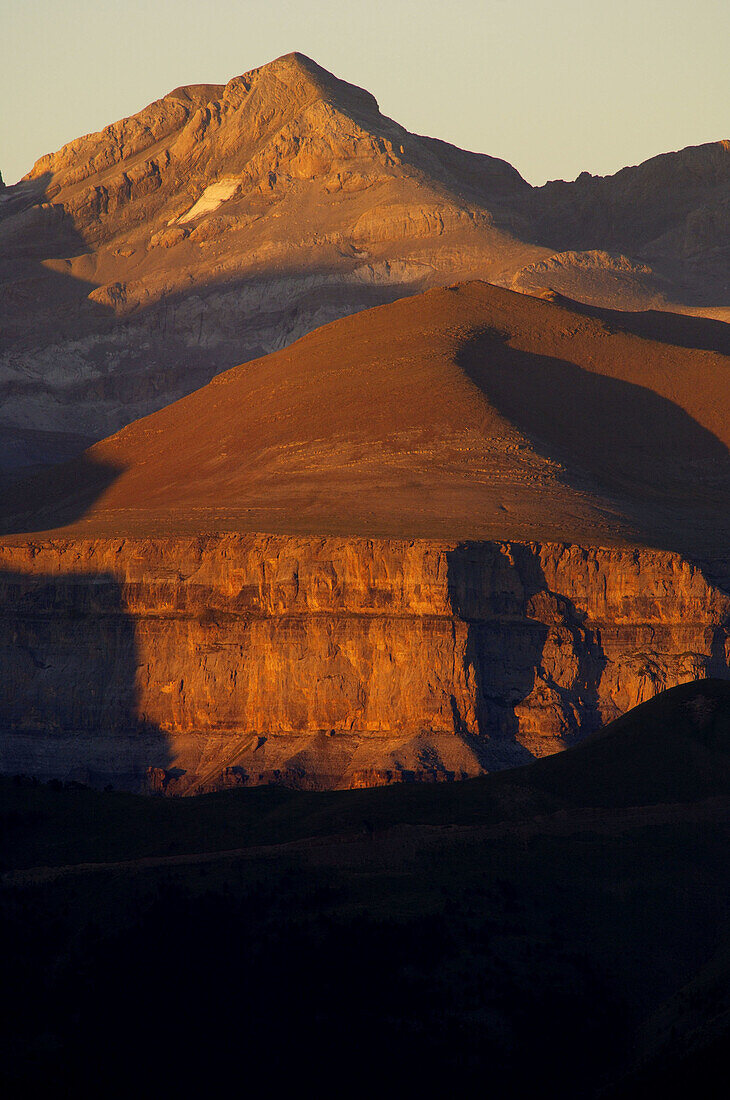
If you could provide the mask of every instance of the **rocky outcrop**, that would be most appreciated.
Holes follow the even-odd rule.
[[[632,254],[675,259],[698,259],[701,252],[706,263],[718,251],[726,255],[728,244],[727,191],[730,180],[730,141],[721,140],[653,157],[639,165],[625,168],[612,176],[600,177],[584,172],[573,182],[553,181],[533,191],[529,199],[541,224],[556,237],[564,240],[563,248],[631,250]],[[705,230],[714,225],[714,233],[706,237]]]
[[[593,305],[610,307],[618,301],[624,310],[639,311],[664,304],[662,289],[668,289],[647,264],[633,262],[625,256],[595,250],[586,252],[564,252],[528,265],[513,275],[511,289],[537,296],[545,296],[550,292],[575,300],[590,301]]]
[[[0,546],[0,663],[3,686],[0,714],[3,770],[180,793],[238,784],[278,782],[310,787],[345,787],[408,779],[450,779],[515,764],[554,752],[665,688],[696,678],[730,675],[730,598],[697,568],[673,553],[647,550],[584,548],[554,544],[474,543],[223,535],[197,538],[22,541]]]

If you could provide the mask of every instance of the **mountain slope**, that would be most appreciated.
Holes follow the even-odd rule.
[[[525,198],[533,239],[556,245],[556,256],[529,266],[514,277],[514,288],[545,286],[593,304],[627,309],[664,308],[672,301],[684,310],[728,321],[728,272],[730,265],[730,141],[720,141],[660,155],[606,177],[594,177],[584,172],[573,182],[554,181],[531,191]]]
[[[557,234],[565,241],[565,248],[626,250],[659,260],[664,259],[702,261],[726,272],[730,245],[730,202],[727,195],[730,182],[730,141],[723,140],[653,157],[637,166],[624,168],[612,176],[596,177],[584,172],[573,182],[553,181],[533,191],[530,197],[539,212],[540,223],[546,233]]]
[[[726,355],[659,344],[573,308],[475,283],[429,292],[327,325],[282,351],[228,371],[202,389],[91,448],[82,459],[7,494],[5,530],[40,529],[77,520],[75,534],[186,533],[215,530],[420,537],[543,539],[598,545],[644,541],[674,549],[725,549],[729,474],[730,366]]]
[[[198,386],[222,368],[284,345],[322,322],[435,283],[477,274],[499,276],[509,255],[517,267],[545,253],[495,226],[515,193],[530,190],[515,170],[495,158],[465,153],[441,142],[415,137],[379,113],[374,97],[335,78],[296,53],[220,86],[179,89],[132,117],[41,159],[23,182],[7,190],[0,205],[3,353],[0,363],[7,458],[17,464],[60,454],[53,431],[96,438]]]
[[[582,301],[610,308],[708,310],[722,320],[727,266],[727,143],[671,154],[608,178],[530,188],[506,162],[413,134],[381,115],[372,95],[333,76],[302,55],[293,53],[223,84],[179,88],[129,118],[41,158],[24,180],[0,194],[0,464],[15,467],[62,459],[127,423],[197,388],[224,368],[282,347],[323,322],[430,287],[478,277],[535,294],[549,288]]]

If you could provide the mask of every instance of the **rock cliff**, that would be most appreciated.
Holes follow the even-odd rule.
[[[730,597],[695,566],[673,553],[640,549],[492,542],[453,542],[222,535],[164,539],[22,540],[0,546],[2,770],[182,793],[230,785],[278,782],[305,787],[343,787],[412,779],[451,779],[508,766],[556,751],[665,688],[700,677],[730,675]]]

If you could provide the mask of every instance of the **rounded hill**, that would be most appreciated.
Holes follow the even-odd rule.
[[[81,458],[23,485],[9,504],[6,530],[37,530],[71,524],[90,533],[192,533],[215,530],[383,536],[552,540],[603,544],[647,541],[680,549],[690,538],[713,545],[727,536],[721,529],[728,511],[730,361],[719,352],[662,344],[619,328],[615,312],[608,321],[566,304],[540,300],[476,282],[406,298],[326,325],[280,351],[229,370],[198,391],[125,428],[89,449]]]

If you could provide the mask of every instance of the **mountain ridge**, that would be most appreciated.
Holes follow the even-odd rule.
[[[183,85],[129,117],[39,159],[24,181],[3,190],[0,205],[0,464],[14,468],[57,461],[197,388],[222,370],[285,346],[312,329],[339,317],[435,286],[482,279],[530,294],[553,292],[602,308],[704,313],[723,321],[730,217],[723,195],[725,145],[699,147],[721,184],[687,169],[673,169],[659,204],[645,174],[672,162],[658,158],[613,177],[533,188],[507,162],[413,134],[381,113],[372,94],[334,76],[301,54],[289,54],[221,85]],[[637,219],[655,227],[657,234],[630,229]]]

